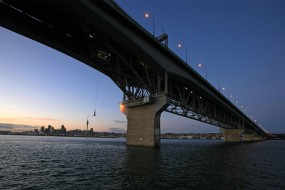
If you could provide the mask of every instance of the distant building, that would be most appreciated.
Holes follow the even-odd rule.
[[[38,129],[34,129],[34,133],[33,131],[34,135],[38,135],[39,134],[39,130]]]
[[[65,133],[66,131],[66,129],[64,125],[61,125],[60,131]]]
[[[39,135],[44,135],[45,131],[45,127],[43,125],[40,129]]]
[[[48,132],[51,132],[52,126],[50,125],[48,125]]]

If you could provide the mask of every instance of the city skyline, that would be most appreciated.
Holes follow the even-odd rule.
[[[217,1],[211,2],[181,1],[177,3],[173,1],[160,2],[128,1],[115,1],[137,22],[152,34],[154,30],[157,37],[165,31],[169,36],[169,48],[179,56],[204,77],[234,103],[255,119],[268,131],[274,133],[285,133],[282,119],[285,115],[282,111],[285,106],[285,90],[282,85],[285,81],[284,73],[285,69],[285,41],[284,37],[285,29],[285,3],[276,1],[252,2],[239,1],[225,2]],[[0,103],[0,130],[11,129],[24,129],[49,125],[58,126],[63,125],[71,129],[85,129],[87,116],[90,122],[89,127],[97,131],[126,131],[126,117],[120,112],[119,103],[122,99],[122,92],[109,78],[84,64],[48,47],[0,27],[0,80],[1,84]],[[218,132],[219,128],[164,112],[161,118],[162,133],[171,132]],[[143,17],[146,12],[155,14],[155,18],[151,19]],[[93,116],[95,106],[97,115]],[[205,67],[198,67],[199,63]],[[183,44],[179,49],[178,44]]]

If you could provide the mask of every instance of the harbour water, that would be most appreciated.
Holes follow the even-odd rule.
[[[285,141],[267,141],[243,144],[226,144],[220,140],[162,140],[161,148],[126,147],[124,139],[112,139],[65,137],[23,136],[11,136],[1,135],[0,140],[0,189],[107,189],[230,189],[285,189]]]

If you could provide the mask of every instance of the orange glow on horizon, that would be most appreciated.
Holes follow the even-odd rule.
[[[56,129],[58,129],[63,125],[65,126],[68,131],[77,129],[81,130],[85,130],[86,129],[86,125],[85,120],[81,122],[82,121],[66,121],[58,119],[44,118],[39,118],[9,117],[1,117],[0,120],[0,124],[5,125],[6,124],[10,126],[11,126],[12,124],[13,128],[7,129],[3,129],[1,130],[6,130],[16,132],[20,132],[29,131],[35,129],[40,129],[40,127],[44,126],[45,128],[49,125],[50,125]],[[109,125],[111,124],[100,121],[95,121],[91,120],[90,123],[89,127],[94,129],[94,131],[101,132],[103,132],[108,131]]]

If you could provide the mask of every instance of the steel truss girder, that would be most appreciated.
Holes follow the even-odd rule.
[[[148,64],[142,62],[135,57],[129,55],[131,54],[122,51],[121,49],[116,47],[114,44],[110,44],[106,41],[103,42],[109,49],[116,58],[116,61],[112,64],[112,68],[109,70],[108,74],[111,78],[124,93],[125,97],[125,100],[134,101],[141,101],[144,97],[149,96],[155,96],[165,91],[165,74],[154,70],[148,66]]]
[[[170,80],[169,85],[169,90],[168,94],[171,98],[171,103],[166,109],[166,111],[175,114],[185,117],[200,121],[206,123],[224,128],[244,128],[240,124],[240,119],[236,118],[232,115],[226,111],[220,108],[215,104],[195,91],[190,85],[186,85],[176,81],[168,79]]]

